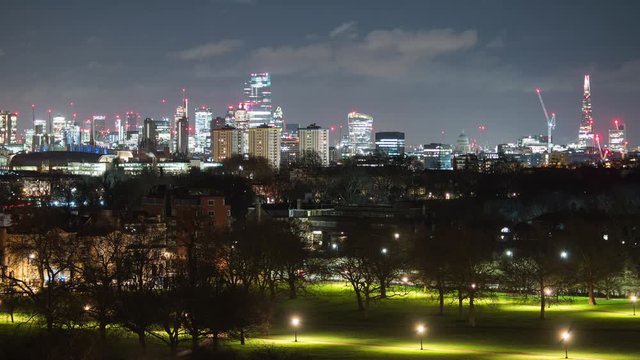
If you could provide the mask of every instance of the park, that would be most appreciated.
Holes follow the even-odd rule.
[[[546,320],[539,320],[538,301],[499,294],[488,294],[477,301],[477,324],[471,328],[466,321],[458,318],[457,300],[447,299],[444,315],[438,315],[437,295],[416,286],[400,285],[393,287],[386,299],[374,301],[366,313],[357,310],[350,286],[341,281],[311,285],[296,299],[280,299],[273,306],[272,329],[255,329],[248,332],[245,346],[234,339],[225,339],[218,349],[231,358],[317,359],[557,359],[568,357],[572,359],[636,359],[640,357],[637,337],[640,332],[640,316],[633,316],[635,304],[628,298],[600,299],[597,306],[587,305],[587,297],[561,296],[548,307]],[[118,333],[114,328],[108,340],[120,355],[129,358],[173,358],[159,339],[150,339],[146,354],[141,353],[133,336]],[[28,338],[41,330],[36,323],[27,323],[28,317],[18,314],[13,325],[4,312],[0,317],[0,337],[2,346],[7,352],[7,335],[13,335],[11,344],[21,344],[20,336]],[[190,351],[185,347],[174,356],[188,358]],[[570,332],[570,339],[562,339],[565,332]],[[425,330],[420,334],[419,325]]]

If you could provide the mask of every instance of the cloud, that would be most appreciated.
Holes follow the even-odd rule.
[[[329,37],[332,38],[338,37],[338,36],[346,34],[350,35],[355,36],[356,21],[352,21],[350,22],[346,22],[340,25],[329,32]]]
[[[505,46],[504,41],[502,37],[497,37],[487,43],[486,47],[490,49],[495,49],[502,48]]]
[[[232,39],[220,40],[222,41],[208,43],[170,54],[183,60],[201,60],[219,56],[232,52],[242,46],[243,42],[239,40]]]
[[[268,69],[272,72],[282,74],[290,74],[304,72],[308,75],[334,73],[362,75],[391,79],[405,77],[420,63],[433,60],[440,56],[472,49],[477,43],[477,34],[475,30],[456,32],[450,29],[443,29],[427,31],[407,31],[399,29],[389,30],[374,30],[362,37],[355,35],[346,39],[337,39],[340,35],[351,32],[355,23],[345,23],[331,31],[329,38],[300,46],[263,47],[252,52],[249,62],[251,66]]]
[[[2,57],[6,54],[5,53],[1,48],[0,50],[0,57]]]

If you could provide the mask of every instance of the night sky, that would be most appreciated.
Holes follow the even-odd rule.
[[[218,116],[224,113],[227,104],[241,102],[243,83],[251,72],[272,72],[273,105],[282,105],[287,122],[328,126],[346,123],[346,112],[356,110],[373,115],[375,131],[392,130],[406,131],[409,144],[445,141],[453,143],[461,130],[483,143],[513,142],[520,135],[546,133],[546,124],[533,88],[541,86],[548,108],[558,113],[557,143],[575,142],[579,121],[583,75],[591,74],[594,116],[597,130],[604,134],[615,116],[628,124],[631,146],[640,144],[640,32],[639,1],[461,1],[201,0],[56,1],[2,0],[0,42],[0,108],[21,112],[21,129],[31,124],[31,103],[37,104],[37,118],[45,118],[47,107],[64,114],[76,111],[82,119],[96,112],[111,116],[134,110],[146,118],[172,113],[180,100],[180,89],[185,87],[192,105],[208,104]],[[478,135],[479,124],[486,124],[486,133]]]

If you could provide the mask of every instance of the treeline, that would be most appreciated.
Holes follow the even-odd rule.
[[[272,319],[273,304],[277,297],[296,298],[303,284],[303,268],[307,253],[300,224],[294,221],[251,223],[238,224],[230,231],[219,234],[205,218],[191,219],[179,222],[176,227],[176,244],[167,243],[166,231],[137,228],[124,232],[119,229],[103,229],[103,235],[64,232],[58,227],[67,220],[58,212],[41,209],[27,212],[18,217],[15,226],[22,234],[13,234],[5,250],[12,262],[2,277],[2,309],[13,318],[15,313],[28,314],[49,333],[82,329],[96,329],[104,342],[110,329],[119,329],[135,334],[142,349],[146,348],[149,337],[165,343],[173,354],[182,342],[189,341],[191,350],[198,351],[206,337],[212,341],[209,347],[216,349],[220,338],[235,339],[244,344],[248,333],[268,333]]]

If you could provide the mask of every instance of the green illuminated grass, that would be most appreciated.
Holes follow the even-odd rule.
[[[637,342],[640,335],[640,308],[636,317],[632,316],[632,305],[625,299],[600,300],[597,306],[587,306],[585,298],[570,298],[568,302],[554,303],[547,311],[547,320],[539,321],[539,305],[533,300],[526,302],[503,295],[497,295],[477,300],[477,326],[473,328],[466,323],[467,302],[464,309],[465,319],[458,320],[457,302],[448,297],[444,316],[437,316],[437,303],[435,295],[411,288],[400,288],[398,295],[372,303],[367,317],[357,310],[351,288],[342,282],[311,286],[297,300],[280,300],[275,307],[273,327],[268,336],[250,332],[247,346],[240,346],[237,341],[229,342],[228,346],[244,355],[267,348],[316,359],[564,359],[564,349],[560,341],[560,330],[572,328],[572,337],[569,347],[569,357],[575,359],[618,359],[623,360],[640,359],[640,347]],[[113,341],[128,349],[127,353],[136,353],[137,347],[135,336],[121,332]],[[302,322],[298,332],[299,343],[293,342],[293,330],[288,323],[292,315],[300,316]],[[414,330],[418,323],[424,323],[428,329],[424,339],[424,350],[419,351],[420,341]],[[8,323],[8,316],[0,313],[0,336],[16,326]],[[167,348],[159,342],[150,338],[149,342],[156,354],[168,354]],[[16,322],[26,321],[26,316],[17,314]]]
[[[341,283],[310,287],[308,295],[296,300],[283,302],[277,309],[275,325],[271,335],[252,340],[251,346],[258,347],[271,344],[316,358],[329,359],[397,359],[427,358],[450,359],[550,359],[564,357],[564,350],[559,340],[560,331],[571,327],[573,336],[569,348],[570,358],[593,359],[640,359],[640,349],[636,342],[640,332],[640,316],[633,317],[631,304],[623,299],[601,300],[597,306],[587,306],[585,298],[573,298],[571,303],[553,304],[547,311],[547,320],[539,321],[539,306],[534,302],[524,304],[505,296],[496,296],[478,301],[476,328],[469,327],[465,320],[459,321],[457,303],[448,298],[444,316],[437,316],[437,303],[434,295],[412,290],[404,295],[374,302],[365,319],[363,312],[358,312],[350,288]],[[288,319],[294,313],[304,320],[299,332],[299,343],[293,343],[293,331],[288,325]],[[419,339],[414,331],[416,323],[423,323],[429,327],[424,342],[425,350],[419,351]],[[465,302],[465,316],[468,309]]]

